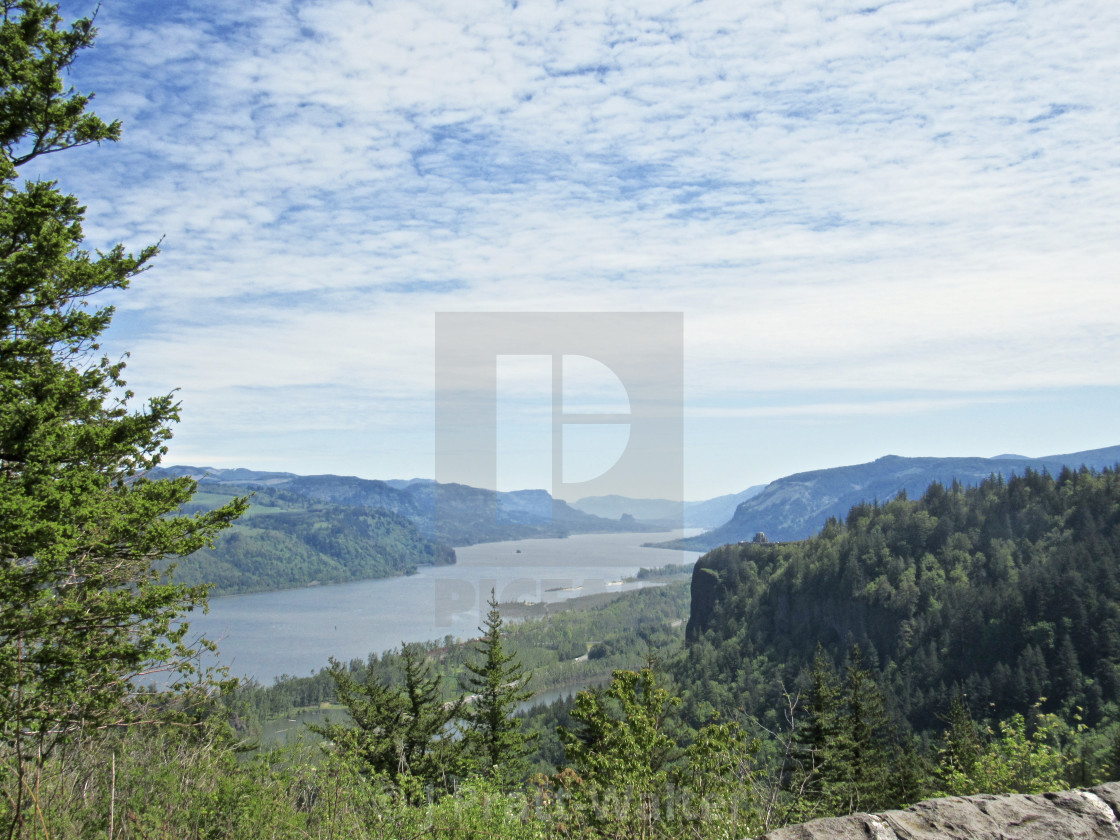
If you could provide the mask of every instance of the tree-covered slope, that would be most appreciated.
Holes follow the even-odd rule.
[[[1078,469],[1083,466],[1098,470],[1120,464],[1120,445],[1108,448],[1035,458],[1007,455],[994,458],[908,458],[888,455],[869,463],[797,473],[771,482],[764,490],[739,504],[730,520],[712,531],[672,543],[671,547],[703,551],[722,545],[751,539],[759,531],[773,541],[799,540],[815,534],[831,516],[842,518],[854,504],[893,499],[900,491],[918,497],[933,481],[949,486],[954,480],[971,487],[992,475],[1001,475],[1006,479],[1030,469],[1057,474],[1064,468]]]
[[[223,485],[199,493],[188,509],[203,510],[237,495],[253,494],[248,514],[216,542],[214,549],[205,549],[177,562],[175,579],[189,583],[213,583],[215,595],[272,590],[406,574],[423,564],[443,565],[456,562],[453,549],[424,537],[410,520],[389,511],[361,506],[319,503],[284,490],[263,487],[251,488]]]
[[[702,557],[694,571],[688,655],[682,667],[683,681],[694,686],[693,700],[727,709],[777,709],[782,684],[791,689],[820,644],[836,664],[858,643],[868,664],[880,673],[898,711],[918,727],[936,727],[953,694],[963,693],[978,713],[994,703],[1001,716],[1025,709],[1044,696],[1046,708],[1081,706],[1091,722],[1106,701],[1120,701],[1120,478],[1114,469],[1096,473],[1085,469],[1052,476],[1033,472],[1006,480],[997,476],[975,487],[931,485],[919,500],[898,499],[881,505],[863,503],[850,509],[844,521],[830,519],[819,535],[798,543],[727,545]]]

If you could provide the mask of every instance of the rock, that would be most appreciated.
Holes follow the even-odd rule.
[[[1117,818],[1120,807],[1120,783],[1112,783],[1089,790],[1029,795],[951,797],[920,802],[903,811],[890,811],[876,815],[861,814],[823,819],[770,832],[758,840],[1098,840],[1120,840],[1120,823]]]
[[[958,797],[920,802],[905,811],[888,812],[882,815],[900,840],[946,840],[953,838],[976,840],[1039,840],[1106,838],[1120,838],[1120,833],[1111,819],[1078,791],[1041,795],[982,796]]]
[[[757,840],[897,840],[895,835],[880,816],[866,814],[855,814],[851,816],[819,819],[799,825],[790,826],[768,833]]]
[[[1120,782],[1111,782],[1090,789],[1090,792],[1097,796],[1110,806],[1115,813],[1120,815]]]

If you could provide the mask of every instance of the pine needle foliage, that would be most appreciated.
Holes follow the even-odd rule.
[[[503,643],[503,623],[494,592],[492,590],[486,622],[479,629],[483,636],[477,641],[479,661],[467,661],[461,687],[469,696],[462,709],[464,736],[470,761],[479,774],[487,778],[495,777],[512,782],[522,777],[529,757],[533,752],[536,738],[523,731],[522,720],[515,715],[518,705],[532,697],[533,692],[527,689],[530,677],[524,670],[515,652],[507,652]]]
[[[191,479],[148,481],[142,474],[159,463],[180,411],[174,393],[151,398],[137,409],[123,379],[124,362],[100,354],[99,340],[113,317],[113,306],[92,304],[95,296],[125,290],[158,252],[153,244],[133,254],[120,245],[93,254],[85,248],[82,226],[86,208],[51,181],[20,181],[20,168],[41,156],[118,139],[121,126],[86,111],[92,97],[66,87],[61,79],[81,51],[91,46],[96,32],[89,18],[64,26],[56,5],[33,0],[0,2],[0,689],[0,748],[22,791],[9,803],[12,828],[25,822],[26,773],[39,774],[46,757],[60,744],[91,729],[127,724],[183,704],[158,701],[140,688],[144,678],[162,672],[165,684],[197,677],[197,647],[189,644],[183,615],[205,605],[207,587],[178,585],[156,565],[168,557],[183,557],[205,546],[246,508],[243,498],[197,516],[175,515],[195,491]]]

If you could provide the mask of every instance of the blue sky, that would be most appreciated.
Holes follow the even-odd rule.
[[[131,353],[128,382],[140,395],[180,388],[184,415],[172,445],[170,462],[390,477],[432,476],[434,312],[672,311],[685,313],[686,497],[705,498],[802,470],[900,455],[1054,454],[1120,443],[1120,145],[1120,4],[1102,2],[636,2],[443,2],[103,0],[98,45],[79,59],[71,81],[96,93],[96,111],[125,123],[121,143],[39,159],[24,175],[55,178],[89,205],[87,232],[94,247],[164,241],[156,266],[121,297],[106,350]],[[506,483],[540,485],[539,475],[511,471]],[[69,17],[90,12],[94,4],[65,2]]]

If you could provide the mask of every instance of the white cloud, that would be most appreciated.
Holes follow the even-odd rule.
[[[610,2],[512,3],[329,0],[240,4],[201,1],[184,4],[105,5],[98,48],[78,60],[74,84],[98,90],[97,110],[125,120],[125,139],[114,148],[58,155],[41,168],[90,203],[88,231],[95,242],[142,244],[167,235],[154,275],[120,298],[122,319],[113,339],[134,351],[134,379],[159,391],[178,384],[194,397],[183,429],[219,427],[216,419],[273,413],[304,424],[289,406],[304,398],[326,417],[345,389],[384,402],[380,427],[409,426],[431,401],[432,313],[437,310],[684,310],[690,395],[733,403],[759,389],[945,389],[970,393],[1080,385],[1120,387],[1120,298],[1113,293],[1120,224],[1120,152],[1116,150],[1120,7],[1104,2],[890,2],[868,11],[863,3]],[[313,469],[297,451],[291,469]]]

